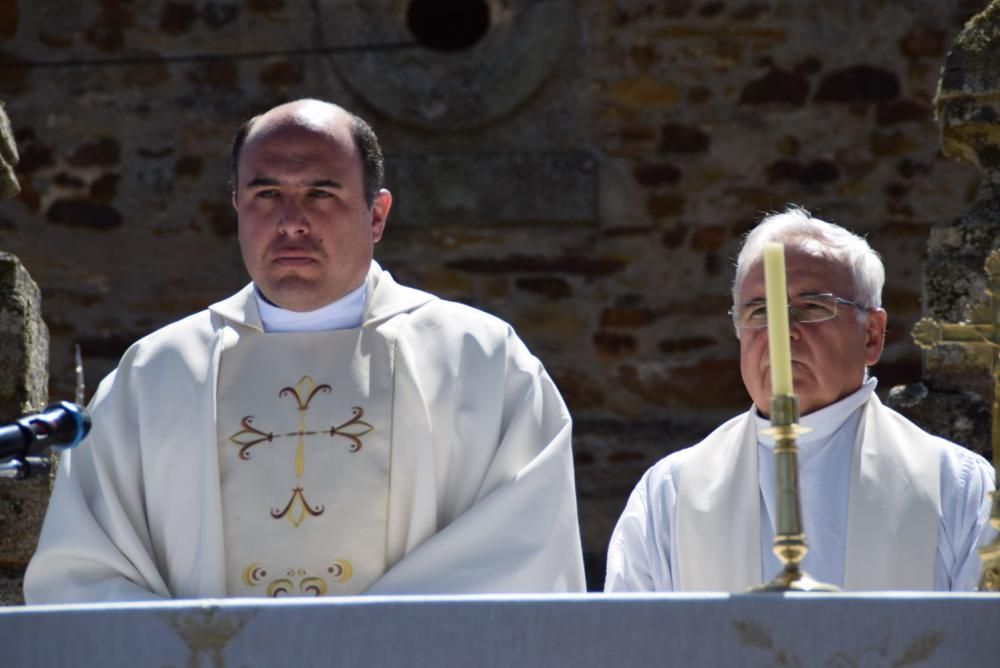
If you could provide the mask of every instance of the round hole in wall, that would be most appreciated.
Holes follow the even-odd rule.
[[[486,34],[490,27],[490,8],[487,0],[412,0],[407,7],[407,24],[409,29],[419,43],[433,50],[446,51],[459,51],[473,46]]]

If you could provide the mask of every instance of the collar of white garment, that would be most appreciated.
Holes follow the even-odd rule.
[[[871,377],[865,381],[857,391],[830,405],[800,418],[799,425],[811,430],[798,436],[796,441],[799,445],[824,442],[836,432],[852,414],[866,402],[874,391],[877,385],[877,379]],[[774,447],[774,438],[761,432],[771,426],[768,418],[762,417],[754,410],[758,442],[767,447]]]
[[[305,312],[297,312],[283,309],[267,301],[255,285],[254,294],[263,326],[265,332],[313,332],[355,328],[360,327],[362,321],[367,290],[367,279],[356,288],[338,300],[316,310]]]

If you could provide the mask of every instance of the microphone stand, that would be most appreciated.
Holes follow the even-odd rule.
[[[35,457],[37,456],[23,457],[16,456],[7,462],[0,463],[0,479],[14,479],[21,480],[48,474],[51,469],[51,463],[49,457]]]
[[[26,452],[0,455],[0,479],[13,479],[22,480],[43,475],[48,475],[53,467],[52,456],[28,456]],[[85,389],[84,372],[80,344],[74,344],[75,403],[80,406],[85,405]]]

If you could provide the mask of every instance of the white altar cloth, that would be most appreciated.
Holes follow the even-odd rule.
[[[1000,594],[940,594],[888,592],[860,594],[662,594],[517,596],[364,597],[278,600],[234,599],[100,605],[35,606],[0,608],[0,665],[12,667],[85,666],[225,667],[264,666],[513,666],[517,668],[564,666],[895,666],[1000,666]]]

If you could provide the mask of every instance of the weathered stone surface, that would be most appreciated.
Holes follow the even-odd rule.
[[[767,175],[772,182],[787,181],[793,181],[805,186],[818,185],[836,181],[840,176],[839,170],[835,162],[824,159],[816,159],[804,164],[798,160],[790,159],[782,159],[776,161],[767,167]]]
[[[681,125],[676,123],[668,123],[662,128],[659,149],[661,153],[700,153],[708,150],[711,143],[711,136],[706,132],[698,127]]]
[[[39,289],[18,260],[12,255],[0,252],[0,380],[0,424],[8,424],[22,415],[41,409],[46,404],[48,375],[48,331],[41,317],[41,298]],[[28,480],[0,479],[0,604],[21,604],[20,578],[35,547],[48,499],[49,482],[47,476]]]
[[[848,103],[853,102],[870,103],[894,99],[900,92],[898,77],[893,73],[880,68],[867,65],[857,65],[823,76],[815,100],[822,102],[835,102]]]
[[[171,1],[164,4],[161,11],[159,25],[160,29],[167,34],[179,34],[189,31],[194,25],[197,16],[197,12],[193,3],[189,2],[175,2]]]
[[[344,53],[333,60],[332,65],[347,86],[370,105],[400,122],[435,129],[475,128],[504,115],[521,104],[539,88],[565,57],[575,24],[575,3],[571,0],[552,0],[542,3],[531,0],[511,0],[506,11],[493,17],[491,28],[481,40],[461,52],[461,56],[428,48],[391,49]],[[321,10],[318,19],[329,33],[333,44],[346,45],[372,43],[420,45],[401,20],[400,3],[395,0],[348,0]],[[372,81],[382,81],[384,85],[372,85]]]
[[[29,174],[39,169],[54,165],[53,152],[50,148],[39,141],[32,129],[15,130],[15,137],[20,155],[20,160],[18,164],[18,171],[23,174]]]
[[[284,59],[271,62],[260,69],[259,80],[265,85],[278,89],[282,89],[302,84],[304,73],[302,64],[299,61]]]
[[[879,105],[877,109],[876,118],[879,125],[885,126],[911,122],[925,122],[931,117],[931,108],[924,103],[901,99],[897,99]]]
[[[446,266],[455,269],[478,273],[556,273],[575,274],[593,277],[609,275],[621,270],[626,263],[618,258],[573,256],[549,257],[514,255],[500,259],[491,259],[487,258],[456,260],[448,262]]]
[[[659,220],[665,218],[671,218],[683,213],[686,199],[683,195],[674,193],[669,194],[656,195],[649,198],[647,210],[653,220]]]
[[[445,224],[488,225],[555,223],[564,224],[594,223],[598,219],[595,198],[597,166],[592,156],[582,152],[554,153],[514,153],[474,156],[459,154],[408,156],[388,156],[386,164],[386,179],[399,198],[393,208],[394,224],[401,226],[428,226]],[[507,188],[499,190],[493,186],[499,181],[521,195],[509,198]],[[560,206],[552,206],[552,193],[559,193]],[[476,168],[470,169],[469,160],[475,160]]]
[[[686,353],[701,350],[715,345],[716,339],[711,337],[701,336],[699,337],[687,337],[664,339],[657,343],[657,347],[663,354],[668,355],[679,353]]]
[[[84,199],[74,198],[66,198],[55,201],[49,208],[46,214],[47,219],[54,223],[71,227],[89,228],[99,230],[107,230],[122,226],[123,218],[119,211],[107,205]]]
[[[617,82],[609,89],[610,97],[614,102],[626,108],[637,110],[652,108],[662,108],[674,106],[681,97],[681,93],[674,83],[661,81],[644,75],[632,79],[628,79]]]
[[[639,344],[638,340],[633,335],[624,333],[603,331],[599,331],[594,334],[593,339],[595,350],[600,355],[616,357],[626,356],[634,353],[638,350]]]
[[[680,169],[669,163],[659,162],[658,163],[639,165],[635,168],[635,176],[640,185],[651,186],[676,183],[681,180],[682,173]]]
[[[950,222],[938,223],[933,227],[928,244],[928,257],[924,264],[923,301],[925,315],[944,322],[961,322],[967,318],[971,306],[986,299],[984,262],[991,249],[1000,248],[1000,194],[994,184],[1000,180],[1000,119],[993,101],[1000,92],[1000,74],[995,65],[1000,62],[1000,5],[995,1],[966,25],[946,58],[935,102],[941,123],[943,151],[977,166],[983,180],[975,201],[965,214]],[[974,347],[946,343],[926,352],[923,382],[894,387],[889,397],[890,404],[929,430],[985,454],[990,450],[990,407],[994,392],[994,376],[988,362],[996,355],[988,350],[983,354]]]
[[[616,327],[633,328],[646,326],[654,322],[656,315],[651,309],[639,307],[618,306],[606,308],[602,311],[600,317],[600,323],[602,327]]]
[[[112,166],[119,162],[120,156],[120,146],[117,140],[112,137],[103,137],[93,141],[80,145],[70,154],[68,161],[71,165],[79,167],[92,166]]]
[[[19,11],[19,4],[17,0],[10,0],[7,2],[0,4],[0,39],[8,39],[14,37],[17,31]]]
[[[936,27],[922,26],[911,29],[900,41],[900,48],[907,56],[914,59],[921,58],[937,58],[944,54],[946,32]]]
[[[47,395],[48,369],[48,331],[41,317],[41,296],[37,286],[17,258],[7,253],[0,252],[0,359],[0,376],[5,380],[0,385],[0,419],[4,424],[33,408],[40,408]]]
[[[723,406],[733,409],[746,405],[748,396],[741,382],[738,360],[728,359],[710,359],[693,364],[681,366],[669,366],[662,364],[624,365],[620,368],[618,378],[623,387],[644,400],[662,406],[673,406],[682,405],[693,409],[709,406]],[[691,391],[691,381],[694,377],[698,379],[699,389],[697,393]]]
[[[515,286],[519,289],[543,295],[551,299],[558,299],[570,296],[572,292],[570,285],[564,279],[557,277],[541,276],[543,277],[520,277],[515,282]]]
[[[19,155],[12,127],[1,102],[0,104],[0,200],[15,196],[20,192],[20,186],[14,170],[19,161]]]
[[[806,101],[809,91],[809,83],[807,79],[797,73],[773,69],[762,77],[748,83],[741,93],[740,102],[744,104],[756,105],[769,104],[781,104],[795,107],[800,106]]]
[[[691,249],[697,252],[702,253],[710,252],[722,248],[728,239],[728,235],[725,227],[720,225],[710,225],[706,226],[700,226],[695,229],[691,237],[690,244]]]

